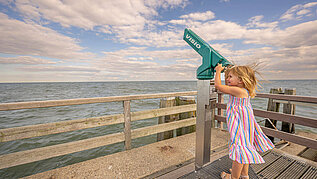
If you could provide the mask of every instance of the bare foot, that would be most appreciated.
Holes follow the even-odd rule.
[[[239,179],[249,179],[249,176],[247,175],[240,175]],[[229,169],[230,173],[232,173],[232,169]]]
[[[231,174],[225,173],[226,172],[222,172],[220,176],[221,176],[222,179],[231,179]]]

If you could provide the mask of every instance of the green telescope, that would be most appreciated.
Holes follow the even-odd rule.
[[[224,66],[233,65],[215,50],[207,43],[191,30],[186,28],[184,32],[184,35],[183,40],[184,40],[197,52],[203,57],[202,61],[202,65],[198,67],[197,72],[197,79],[202,80],[204,80],[213,79],[214,77],[215,70],[213,69],[218,65],[216,64],[221,63],[223,67]]]

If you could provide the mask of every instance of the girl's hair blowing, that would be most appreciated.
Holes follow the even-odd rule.
[[[227,75],[230,72],[240,78],[243,83],[245,88],[249,91],[250,96],[253,98],[256,94],[257,87],[259,84],[258,85],[258,80],[255,75],[255,73],[259,73],[257,71],[250,66],[235,66],[231,68],[229,68],[226,72]]]

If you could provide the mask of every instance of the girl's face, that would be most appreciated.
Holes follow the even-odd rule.
[[[242,83],[242,81],[239,77],[235,75],[231,72],[230,71],[226,79],[226,84],[229,86],[236,86],[241,87]]]

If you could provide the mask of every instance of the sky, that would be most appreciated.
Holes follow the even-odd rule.
[[[98,81],[175,81],[196,80],[196,70],[202,63],[202,57],[183,40],[184,29],[189,28],[197,34],[228,60],[238,65],[244,65],[256,62],[261,64],[260,69],[263,78],[269,80],[317,79],[317,1],[295,0],[147,0],[0,0],[0,82],[75,82]]]

